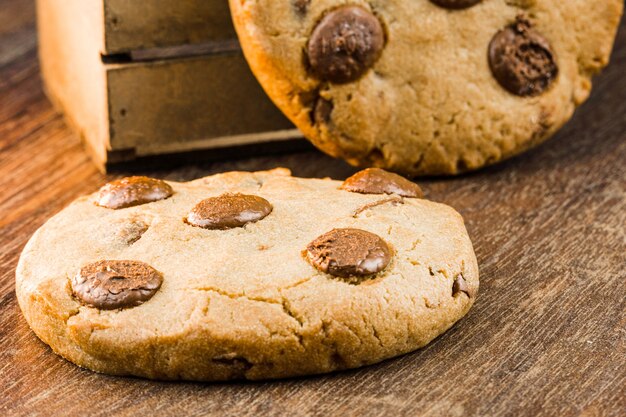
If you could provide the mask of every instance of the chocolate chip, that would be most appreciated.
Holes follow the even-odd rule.
[[[389,263],[391,259],[391,252],[386,242],[375,234],[363,230],[350,228],[334,229],[320,236],[308,245],[304,254],[315,267],[321,271],[338,277],[365,276],[377,273],[384,269]]]
[[[321,79],[335,83],[345,83],[357,80],[378,60],[382,53],[385,41],[384,30],[378,18],[368,11],[360,7],[354,6],[343,6],[326,14],[317,25],[313,31],[307,47],[308,61],[314,74]]]
[[[233,194],[224,194],[220,196],[208,198],[202,201],[195,206],[188,215],[186,219],[187,223],[193,226],[209,229],[225,229],[241,227],[248,223],[258,221],[264,218],[272,212],[273,208],[271,204],[263,198],[255,195]]]
[[[321,123],[328,124],[330,121],[332,111],[334,107],[333,102],[320,97],[316,102],[313,112],[313,124],[317,124]]]
[[[420,187],[416,184],[399,175],[377,168],[369,168],[358,172],[345,180],[340,189],[352,192],[367,194],[396,194],[403,197],[423,198],[423,193]]]
[[[455,297],[461,292],[465,293],[470,299],[473,295],[473,291],[469,288],[465,279],[462,275],[458,275],[453,283],[452,290],[452,296]]]
[[[299,16],[303,16],[307,13],[311,0],[292,0],[291,3],[294,8],[296,12]]]
[[[441,7],[451,9],[461,9],[468,8],[478,3],[483,0],[432,0],[430,1]]]
[[[542,93],[549,87],[558,75],[558,67],[555,61],[555,55],[548,41],[533,29],[529,21],[522,17],[518,17],[515,23],[499,31],[492,39],[489,45],[488,53],[489,65],[494,76],[501,86],[512,93],[521,96],[535,96]]]
[[[138,306],[151,298],[161,286],[162,280],[162,274],[144,262],[124,260],[119,261],[104,260],[85,265],[80,270],[71,280],[72,292],[82,302],[89,306],[104,310],[108,310]]]
[[[100,206],[112,209],[118,209],[135,206],[160,200],[170,197],[173,193],[171,186],[164,181],[143,176],[132,176],[110,182],[101,187],[98,193],[96,204]]]

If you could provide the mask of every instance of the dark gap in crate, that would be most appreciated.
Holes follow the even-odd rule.
[[[215,55],[229,53],[239,53],[241,50],[238,40],[234,39],[214,41],[199,44],[152,48],[135,50],[125,53],[106,55],[102,55],[102,62],[106,64],[115,64],[137,62],[146,62],[195,57],[198,56]]]
[[[159,155],[137,156],[133,149],[114,151],[115,155],[109,152],[109,159],[106,165],[106,172],[125,173],[142,172],[146,170],[155,170],[168,169],[187,164],[204,164],[214,162],[222,162],[269,155],[289,154],[310,151],[315,151],[315,147],[309,142],[303,139],[290,139],[288,140],[255,144],[248,144],[224,148],[204,149]]]
[[[130,53],[116,53],[118,54],[102,55],[101,53],[101,59],[102,63],[107,64],[121,64],[128,63],[132,62],[132,58]]]

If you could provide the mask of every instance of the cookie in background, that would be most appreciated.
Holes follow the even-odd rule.
[[[607,65],[623,7],[623,0],[574,1],[476,0],[424,0],[352,1],[349,5],[337,0],[306,1],[250,1],[230,0],[230,7],[245,56],[258,80],[275,103],[312,143],[325,152],[357,166],[376,166],[410,175],[455,174],[490,165],[524,151],[546,140],[561,128],[590,94],[592,76]]]

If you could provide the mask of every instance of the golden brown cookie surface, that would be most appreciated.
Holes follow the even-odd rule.
[[[380,167],[408,175],[453,174],[495,163],[525,150],[547,139],[561,127],[590,93],[592,76],[607,64],[623,6],[623,0],[573,1],[549,0],[356,0],[348,2],[336,0],[302,1],[230,0],[231,9],[245,55],[255,74],[272,100],[318,148],[333,156],[340,157],[355,165]]]
[[[266,172],[221,174],[185,183],[167,182],[174,192],[169,198],[115,210],[94,204],[100,195],[83,196],[46,223],[26,245],[17,270],[16,293],[24,315],[35,333],[59,354],[81,366],[101,372],[164,379],[212,380],[276,378],[327,372],[370,364],[423,347],[467,313],[474,301],[478,287],[478,271],[473,249],[460,215],[447,206],[423,199],[391,194],[366,194],[344,190],[340,181],[294,178],[284,168]],[[195,227],[185,219],[200,202],[199,216],[223,227]],[[381,187],[381,176],[375,177],[375,186]],[[368,188],[362,178],[358,186]]]

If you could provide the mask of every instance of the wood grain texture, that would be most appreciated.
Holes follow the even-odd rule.
[[[236,38],[236,34],[230,18],[228,2],[224,0],[187,0],[183,1],[161,0],[145,0],[139,1],[117,0],[86,0],[94,7],[104,8],[104,15],[105,29],[103,54],[121,53],[139,49],[172,46],[191,43],[195,44]]]
[[[453,205],[464,215],[481,267],[481,293],[469,315],[425,349],[375,366],[324,376],[273,382],[216,384],[166,383],[98,375],[78,368],[55,355],[30,331],[17,306],[14,290],[14,271],[20,251],[32,233],[52,215],[76,197],[92,191],[111,178],[98,173],[78,141],[43,96],[37,67],[32,6],[27,0],[0,0],[0,381],[0,415],[46,415],[226,415],[249,416],[307,415],[536,416],[623,416],[626,411],[626,74],[626,22],[622,26],[611,66],[596,81],[592,97],[556,137],[538,149],[487,170],[458,178],[421,181],[430,198]],[[186,180],[234,168],[248,170],[287,166],[300,176],[346,178],[354,169],[315,152],[214,163],[198,163],[174,170],[144,173],[173,180]]]

